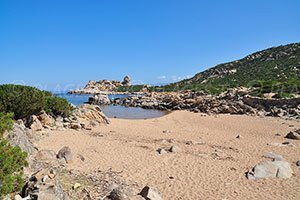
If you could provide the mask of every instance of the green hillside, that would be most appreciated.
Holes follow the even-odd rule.
[[[218,65],[205,71],[198,73],[194,77],[175,83],[164,86],[163,90],[168,91],[193,89],[191,90],[202,90],[211,93],[219,93],[229,88],[242,86],[255,88],[253,90],[253,94],[260,95],[264,93],[273,92],[279,93],[283,96],[288,96],[292,93],[299,93],[300,85],[300,43],[287,44],[289,45],[275,47],[254,53],[239,60]]]

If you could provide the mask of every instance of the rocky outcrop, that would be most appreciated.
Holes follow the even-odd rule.
[[[188,110],[194,112],[201,112],[211,114],[229,113],[232,114],[243,114],[265,116],[272,116],[290,119],[300,119],[300,105],[299,107],[300,100],[299,98],[291,99],[263,99],[249,96],[247,88],[235,88],[216,96],[208,95],[201,92],[186,91],[182,92],[171,92],[167,93],[163,92],[158,93],[158,92],[147,93],[144,95],[134,96],[134,95],[121,99],[115,99],[111,102],[116,105],[121,105],[129,107],[141,107],[147,109],[170,110]]]
[[[104,80],[96,81],[90,80],[86,85],[84,88],[73,90],[68,93],[72,94],[96,94],[106,92],[111,92],[115,91],[115,89],[121,86],[131,86],[131,80],[129,76],[125,76],[123,81],[109,80]]]
[[[131,86],[131,80],[129,76],[127,75],[126,75],[123,80],[122,85],[125,86]]]
[[[12,146],[19,146],[22,150],[30,155],[36,152],[36,149],[31,140],[32,136],[32,133],[30,129],[26,128],[22,120],[18,120],[14,125],[13,130],[8,133],[7,136],[6,136],[9,142]]]
[[[110,121],[105,115],[102,111],[100,107],[96,105],[94,105],[84,104],[80,106],[76,108],[76,109],[73,113],[73,115],[81,125],[83,124],[86,126],[90,125],[94,122],[96,122],[100,124],[109,124],[110,122]]]
[[[25,120],[26,127],[25,126],[22,120],[17,121],[20,122],[24,128],[28,127],[26,130],[29,131],[29,130],[34,132],[41,131],[46,128],[46,129],[57,130],[64,130],[68,128],[79,130],[84,129],[89,130],[93,127],[99,126],[101,124],[109,124],[110,120],[107,118],[98,105],[83,104],[75,109],[69,117],[64,118],[60,116],[56,116],[56,118],[54,118],[45,112],[43,112],[36,116],[34,115],[30,116],[29,119]]]

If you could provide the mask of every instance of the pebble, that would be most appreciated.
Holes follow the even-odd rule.
[[[81,187],[81,184],[79,183],[75,183],[72,188],[74,189],[72,190],[75,190],[80,187]]]

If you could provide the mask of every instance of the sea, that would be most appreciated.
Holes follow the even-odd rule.
[[[100,105],[101,108],[105,115],[110,118],[132,119],[147,119],[161,117],[169,113],[166,111],[157,110],[149,109],[145,109],[137,107],[127,107],[119,105]],[[76,106],[78,106],[84,103],[88,102],[88,100],[91,95],[85,94],[77,94],[59,93],[54,94],[59,97],[64,98],[70,103]],[[124,98],[130,95],[124,94],[112,94],[107,96],[111,99],[122,98]]]

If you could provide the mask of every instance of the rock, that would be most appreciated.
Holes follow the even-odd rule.
[[[21,123],[18,119],[18,122],[14,124],[13,129],[13,130],[8,133],[7,138],[9,142],[12,146],[18,146],[24,151],[28,153],[28,155],[31,155],[36,152],[36,148],[35,147],[31,141],[29,137],[25,127],[23,123]]]
[[[120,81],[112,80],[102,80],[96,81],[90,80],[86,85],[84,88],[74,90],[69,92],[71,94],[97,94],[105,92],[111,92],[118,87],[122,86],[122,84]],[[129,86],[130,84],[130,78],[128,77],[124,83],[125,84]]]
[[[43,176],[42,181],[44,184],[50,177],[48,175],[44,175],[46,176]]]
[[[30,200],[31,199],[30,196],[28,196],[24,198],[22,198],[18,193],[16,196],[15,194],[14,200]],[[8,195],[8,200],[10,200],[10,198]],[[3,200],[5,200],[4,198]]]
[[[100,125],[99,122],[96,121],[96,120],[92,120],[90,121],[88,126],[95,127],[99,126]]]
[[[166,154],[167,152],[164,148],[160,148],[156,151],[160,154]]]
[[[131,192],[129,188],[123,186],[119,186],[119,187],[114,188],[110,193],[108,197],[112,200],[127,200],[131,199],[128,197],[132,196],[132,190]]]
[[[54,160],[56,159],[56,153],[54,151],[50,150],[41,150],[36,153],[34,158],[39,161],[43,161]]]
[[[127,76],[129,75],[125,76],[123,80],[122,85],[127,86],[131,86],[131,80],[129,76]]]
[[[94,121],[100,124],[109,124],[110,122],[110,121],[105,115],[102,111],[100,107],[96,105],[83,104],[76,108],[73,112],[73,116],[76,116],[77,120],[81,123],[84,123],[88,125],[90,124],[91,126],[91,121]]]
[[[52,126],[54,124],[55,120],[49,115],[44,111],[42,111],[37,117],[44,127],[45,126]]]
[[[299,140],[300,140],[300,129],[297,129],[299,130],[289,132],[286,136],[286,138],[290,139]]]
[[[28,121],[29,125],[30,128],[34,131],[41,131],[43,129],[43,125],[42,124],[37,117],[38,116],[33,115],[31,116],[30,116]]]
[[[282,179],[286,179],[292,177],[292,174],[293,172],[289,163],[285,161],[274,161],[273,164],[278,167],[278,171],[277,172],[276,177]]]
[[[72,190],[75,190],[80,187],[81,187],[81,184],[79,183],[75,183],[72,188],[74,189]]]
[[[239,139],[241,138],[241,135],[237,135],[236,138]]]
[[[15,194],[14,200],[23,200],[23,199],[18,193],[16,196]]]
[[[171,133],[173,131],[169,130],[164,130],[163,133]]]
[[[181,150],[178,146],[174,145],[170,147],[172,148],[169,149],[170,152],[175,153],[182,151]]]
[[[285,161],[265,161],[258,164],[251,170],[247,173],[247,178],[252,180],[266,178],[279,178],[283,179],[290,178],[292,175],[292,170],[289,163]]]
[[[64,159],[67,163],[71,161],[73,156],[70,148],[66,146],[64,147],[58,152],[57,157],[59,159]]]
[[[110,104],[110,100],[107,94],[95,94],[94,96],[89,98],[89,100],[88,100],[90,104],[105,105]]]
[[[187,140],[186,145],[193,145],[195,143],[192,141],[188,141]]]
[[[299,159],[296,163],[297,166],[300,166],[300,161]]]
[[[281,156],[281,155],[273,153],[274,152],[269,152],[265,154],[264,155],[265,158],[269,158],[273,160],[274,161],[281,161],[285,159]]]
[[[76,130],[81,129],[81,124],[77,122],[72,122],[70,125],[71,128]]]
[[[140,195],[146,199],[147,200],[162,200],[162,198],[160,193],[156,188],[148,187],[150,186],[145,186],[140,193]]]
[[[50,186],[45,189],[39,191],[38,196],[38,200],[64,200],[66,199],[62,189],[60,185],[58,186]]]
[[[7,195],[2,197],[2,200],[11,200],[11,195],[9,194]],[[0,185],[1,187],[1,183]]]

